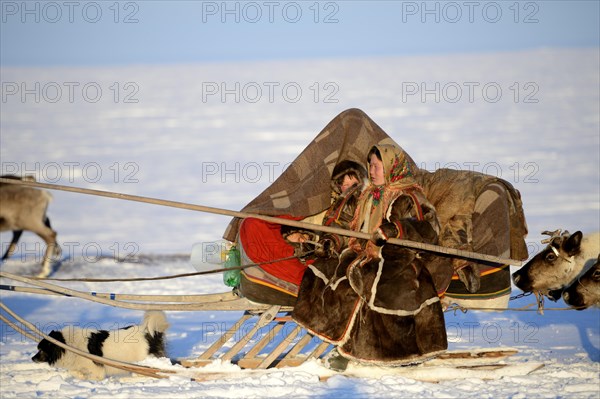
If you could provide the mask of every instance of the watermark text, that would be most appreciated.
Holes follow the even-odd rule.
[[[101,181],[109,180],[115,183],[139,183],[138,174],[140,170],[139,164],[135,162],[114,162],[110,164],[105,164],[93,161],[89,162],[80,162],[76,161],[39,163],[13,162],[1,162],[1,175],[31,176],[35,177],[36,181],[47,183],[54,183],[67,180],[70,184],[82,179],[85,183],[97,183]]]
[[[98,103],[104,98],[116,103],[139,103],[138,95],[140,90],[139,85],[135,82],[112,82],[109,84],[104,84],[92,81],[88,82],[66,81],[32,82],[3,81],[1,85],[1,99],[2,103],[16,102],[27,103]]]
[[[130,1],[126,2],[84,1],[2,1],[0,7],[2,23],[47,23],[51,24],[62,23],[85,23],[96,24],[106,20],[115,23],[135,24],[139,22],[139,3]]]
[[[264,102],[273,103],[278,102],[293,103],[297,103],[304,99],[317,103],[338,103],[339,100],[337,96],[340,89],[338,84],[334,82],[313,82],[307,85],[292,81],[282,82],[271,81],[267,82],[202,82],[202,86],[201,90],[203,103],[216,100],[222,103],[232,102],[233,103],[253,103]]]
[[[202,4],[202,23],[245,23],[249,24],[266,23],[290,23],[294,24],[303,21],[310,21],[316,24],[320,23],[331,24],[339,22],[339,14],[340,8],[338,2],[290,2],[268,1],[259,2],[253,1],[223,1],[219,2],[209,1],[204,1]]]
[[[540,23],[538,18],[540,9],[538,2],[526,1],[501,2],[491,1],[419,1],[402,1],[402,22],[439,23],[487,23],[494,24],[506,21],[517,24],[521,23],[525,24]]]
[[[538,95],[540,90],[537,82],[513,82],[509,85],[503,85],[497,82],[478,82],[474,81],[458,82],[402,82],[401,93],[401,99],[403,103],[412,102],[418,102],[425,103],[432,102],[439,103],[443,102],[448,103],[473,103],[482,101],[486,103],[496,103],[500,101],[504,98],[516,103],[533,104],[539,103]]]

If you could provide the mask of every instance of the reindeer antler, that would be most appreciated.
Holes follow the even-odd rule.
[[[563,231],[561,229],[556,229],[558,230],[550,231],[543,231],[542,234],[550,236],[549,238],[541,240],[541,243],[545,244],[549,244],[555,241],[555,240],[564,238],[569,236],[570,234],[567,230]]]

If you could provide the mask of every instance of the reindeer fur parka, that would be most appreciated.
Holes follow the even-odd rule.
[[[430,255],[411,249],[388,244],[379,247],[372,241],[350,239],[348,246],[339,257],[318,260],[306,270],[293,315],[298,323],[319,337],[338,346],[338,351],[345,357],[362,362],[386,365],[398,365],[418,362],[434,356],[447,348],[447,340],[442,308],[430,274],[426,267]],[[394,146],[378,146],[384,165],[386,183],[383,187],[370,186],[361,194],[351,228],[372,233],[381,228],[393,237],[436,244],[439,227],[435,212],[412,177],[412,172],[403,152]]]

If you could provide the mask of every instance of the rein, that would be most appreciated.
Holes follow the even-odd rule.
[[[273,263],[299,258],[310,253],[308,252],[302,255],[297,255],[268,261],[224,268],[215,269],[199,272],[186,273],[173,275],[153,277],[125,278],[58,278],[36,277],[29,277],[34,280],[57,281],[70,282],[120,282],[143,281],[165,280],[202,275],[214,274],[234,270],[241,270],[252,267],[260,266]]]

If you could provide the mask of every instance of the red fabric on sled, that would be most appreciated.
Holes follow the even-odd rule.
[[[256,263],[266,262],[293,256],[294,254],[294,247],[285,240],[281,234],[281,225],[267,222],[254,218],[245,218],[241,224],[239,233],[241,245],[249,258]],[[298,285],[300,285],[303,275],[307,266],[297,259],[291,259],[262,265],[260,267],[268,273],[282,280]],[[285,219],[299,220],[302,218],[296,218],[288,216],[278,216]]]

